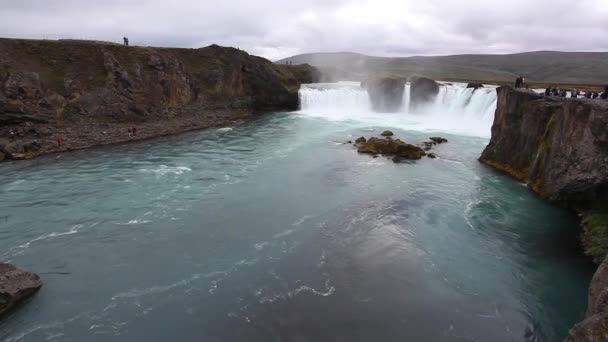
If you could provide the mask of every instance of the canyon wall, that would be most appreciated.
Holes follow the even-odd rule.
[[[247,117],[256,112],[299,109],[298,90],[301,83],[314,82],[319,76],[315,69],[306,65],[293,66],[279,65],[237,49],[214,45],[198,49],[135,47],[80,41],[47,41],[0,39],[0,152],[3,158],[22,159],[57,150],[72,149],[125,140],[127,127],[136,125],[140,127],[141,137],[175,133],[189,129],[205,127]],[[62,136],[62,147],[55,143],[56,136]]]

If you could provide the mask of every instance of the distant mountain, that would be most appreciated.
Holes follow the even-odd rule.
[[[329,79],[347,79],[360,80],[370,75],[387,74],[405,76],[419,75],[442,80],[475,80],[511,82],[520,74],[531,82],[571,84],[608,84],[608,52],[570,52],[539,51],[523,53],[500,55],[469,55],[400,57],[396,58],[367,56],[362,54],[344,52],[332,53],[312,53],[298,55],[275,62],[282,63],[289,61],[295,64],[302,64],[307,63],[320,68]]]

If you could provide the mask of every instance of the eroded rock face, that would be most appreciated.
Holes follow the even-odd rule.
[[[433,80],[429,78],[423,77],[415,77],[410,80],[411,83],[410,88],[410,110],[415,110],[423,106],[433,102],[437,96],[439,92],[439,84]]]
[[[583,321],[575,325],[569,332],[568,336],[565,341],[570,342],[579,342],[583,341],[594,342],[599,342],[608,341],[608,257],[600,266],[593,277],[589,291],[588,306],[586,317]]]
[[[604,260],[594,276],[589,293],[589,306],[585,320],[573,326],[566,341],[608,341],[608,261],[604,258],[608,247],[606,240],[608,223],[608,215],[604,212],[608,202],[608,103],[599,100],[545,97],[524,89],[514,89],[510,87],[501,87],[497,89],[498,101],[490,142],[480,157],[480,161],[527,183],[531,189],[547,200],[573,210],[583,213],[584,237],[585,252],[598,260]]]
[[[9,264],[0,263],[0,316],[12,309],[21,302],[33,295],[41,288],[42,283],[38,275],[35,274]]]
[[[63,41],[57,42],[26,40],[0,39],[0,91],[0,139],[9,137],[9,131],[30,123],[41,125],[53,132],[56,128],[83,133],[77,145],[73,139],[65,139],[70,148],[95,145],[94,141],[88,142],[82,128],[125,123],[162,123],[169,119],[182,118],[186,121],[204,122],[203,116],[209,116],[209,122],[218,123],[219,111],[224,121],[241,119],[256,112],[280,110],[297,110],[299,106],[298,91],[301,83],[316,81],[319,76],[317,70],[309,65],[293,66],[281,66],[234,48],[226,48],[215,45],[198,49],[183,49],[126,47],[118,45]],[[51,135],[39,136],[27,133],[16,135],[16,139],[55,139]]]
[[[361,83],[362,87],[367,90],[374,111],[381,112],[397,112],[402,108],[404,91],[405,89],[405,79],[399,78],[386,77],[384,78],[380,78],[367,80]]]
[[[389,156],[394,156],[399,158],[415,160],[420,159],[427,154],[420,147],[406,143],[398,139],[382,139],[374,137],[370,137],[367,141],[362,143],[357,146],[360,153],[375,154],[373,155],[379,154]]]
[[[552,97],[544,97],[531,91],[517,90],[510,87],[501,87],[497,89],[498,103],[490,142],[481,155],[481,162],[508,173],[516,178],[529,184],[532,189],[546,199],[572,209],[587,210],[594,204],[608,203],[608,102],[583,99],[568,99]]]

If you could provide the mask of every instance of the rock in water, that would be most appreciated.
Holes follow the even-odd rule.
[[[355,140],[355,144],[359,144],[364,143],[366,142],[366,138],[362,137],[359,138]]]
[[[447,139],[440,137],[431,137],[429,138],[433,143],[438,144],[447,143],[448,141]]]
[[[42,283],[38,275],[6,263],[0,263],[0,316],[12,309],[21,302],[36,293],[41,288]]]
[[[367,80],[361,83],[362,87],[367,90],[374,111],[381,112],[395,112],[400,110],[402,106],[405,87],[405,80],[401,78],[384,77],[386,78],[380,78]]]
[[[405,159],[414,159],[412,160],[421,159],[426,153],[420,147],[408,144],[398,139],[393,140],[383,139],[372,137],[358,147],[358,152],[362,153],[375,154],[390,155]]]
[[[387,137],[393,136],[394,135],[392,131],[387,130],[387,131],[382,132],[381,135]]]
[[[429,78],[423,77],[415,77],[411,79],[410,94],[410,110],[415,110],[426,104],[433,102],[437,96],[439,92],[439,84],[433,80]]]

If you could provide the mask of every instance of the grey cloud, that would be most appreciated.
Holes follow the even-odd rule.
[[[504,53],[537,50],[596,51],[608,51],[608,10],[602,0],[554,0],[550,2],[533,0],[486,1],[468,0],[451,1],[435,0],[339,0],[327,1],[315,0],[294,2],[266,0],[251,1],[239,0],[198,1],[194,0],[150,0],[146,1],[124,0],[93,1],[89,0],[0,0],[0,35],[12,37],[20,36],[35,38],[70,37],[119,41],[123,35],[128,35],[133,43],[145,45],[196,47],[212,44],[235,46],[272,59],[286,57],[293,54],[320,51],[350,51],[383,56],[476,53]]]

